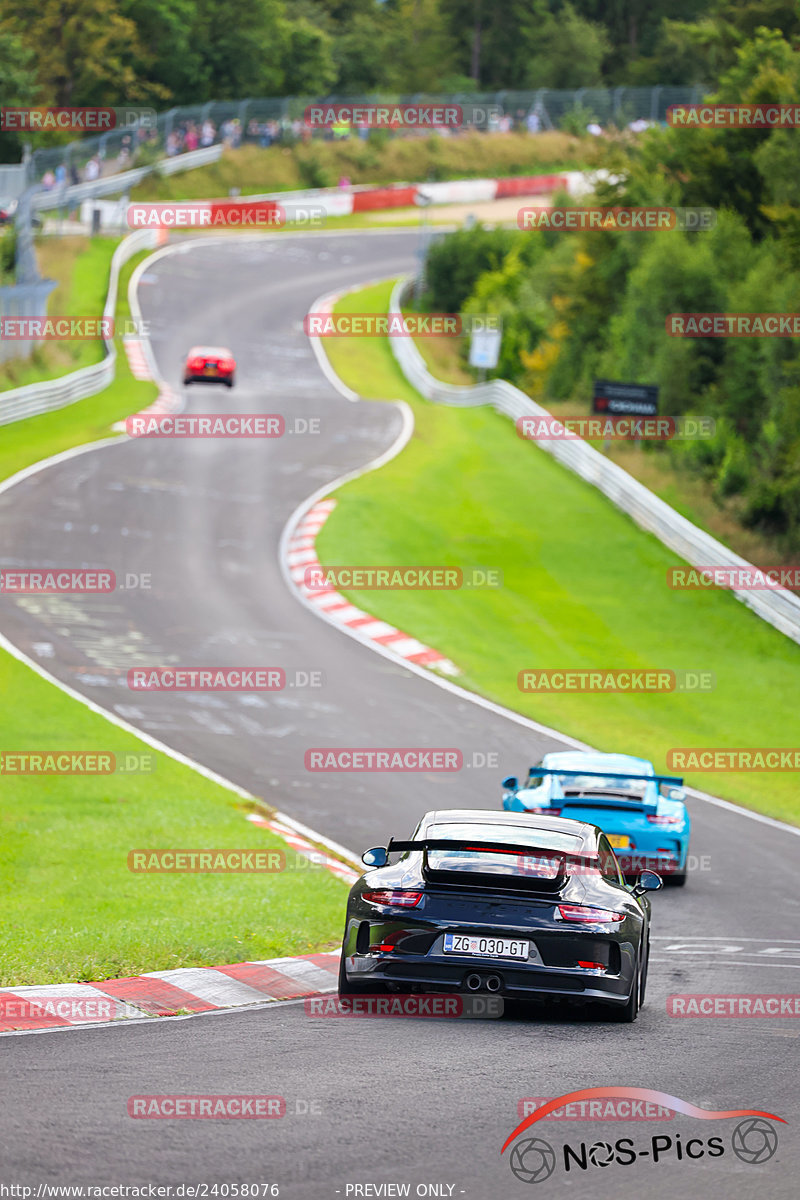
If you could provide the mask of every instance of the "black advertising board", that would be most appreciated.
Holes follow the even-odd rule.
[[[655,416],[658,412],[658,387],[654,385],[647,385],[604,380],[595,380],[593,392],[593,413],[611,416]]]

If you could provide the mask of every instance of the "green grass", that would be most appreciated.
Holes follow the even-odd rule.
[[[217,198],[227,196],[233,186],[251,194],[336,186],[343,174],[354,184],[386,184],[397,182],[548,173],[597,165],[598,148],[591,137],[578,138],[558,130],[533,136],[523,133],[485,135],[477,132],[453,137],[390,138],[384,144],[352,138],[342,142],[315,141],[307,145],[262,147],[247,145],[236,150],[226,149],[218,162],[169,176],[149,175],[131,193],[133,201]]]
[[[322,868],[257,875],[138,875],[127,871],[127,851],[138,848],[283,847],[283,842],[244,819],[249,807],[234,794],[150,748],[70,698],[7,653],[0,651],[0,691],[5,698],[1,749],[9,751],[92,750],[153,753],[157,767],[152,774],[47,777],[3,775],[0,781],[0,863],[2,927],[0,986],[99,979],[183,966],[211,965],[301,953],[332,944],[339,934],[345,886]],[[0,443],[0,479],[61,450],[108,436],[110,424],[152,402],[156,385],[134,381],[120,344],[115,382],[104,392],[55,412],[3,427]],[[141,255],[122,270],[117,317],[127,317],[127,282]]]
[[[69,448],[110,436],[112,424],[130,414],[148,406],[157,396],[156,384],[135,380],[131,374],[121,337],[117,335],[115,342],[117,349],[116,374],[114,382],[102,392],[49,413],[0,427],[0,479],[4,479],[25,467]],[[148,252],[144,252],[125,265],[120,273],[117,322],[130,316],[127,300],[127,288],[131,273]],[[37,379],[50,378],[49,373],[40,370]],[[107,275],[103,287],[103,303],[107,290]]]
[[[471,591],[350,593],[353,602],[440,650],[461,668],[463,685],[530,717],[604,749],[639,753],[664,768],[669,747],[788,747],[798,745],[796,707],[800,669],[800,647],[763,622],[727,593],[673,592],[665,584],[667,567],[682,564],[656,538],[642,531],[594,489],[531,444],[518,438],[510,421],[491,410],[442,408],[423,401],[403,379],[385,339],[329,338],[325,348],[342,380],[368,398],[404,398],[413,406],[416,428],[409,446],[390,464],[339,489],[338,506],[320,534],[318,548],[323,564],[437,564],[493,567],[503,572],[504,587]],[[533,668],[696,668],[716,675],[715,691],[695,694],[528,694],[517,689],[518,671]],[[686,773],[689,783],[778,818],[800,823],[796,775],[789,773],[697,773]],[[386,311],[391,286],[383,284],[342,298],[339,311]],[[521,734],[519,761],[501,765],[516,772],[528,763]]]
[[[74,237],[40,239],[36,250],[41,274],[44,278],[56,280],[57,285],[48,298],[48,315],[52,317],[65,315],[98,317],[102,315],[106,298],[111,258],[119,239]],[[37,382],[43,378],[54,378],[100,361],[105,350],[101,339],[41,342],[29,359],[15,358],[0,364],[0,391]]]
[[[67,696],[5,653],[0,658],[0,687],[15,700],[5,711],[2,748],[17,750],[101,750],[117,754],[151,752],[156,764],[153,774],[45,777],[3,777],[3,803],[0,815],[0,871],[3,881],[3,936],[0,963],[0,985],[101,979],[184,966],[213,965],[308,952],[332,941],[339,932],[345,886],[323,868],[264,874],[132,874],[127,867],[128,851],[139,848],[286,847],[282,841],[244,819],[248,806],[235,795],[140,742]]]

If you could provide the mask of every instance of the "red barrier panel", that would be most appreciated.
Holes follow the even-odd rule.
[[[496,199],[513,196],[546,194],[558,190],[567,189],[568,179],[562,175],[547,175],[531,177],[513,177],[497,179]]]
[[[353,212],[400,207],[405,207],[413,205],[417,190],[416,186],[401,186],[372,189],[353,192]]]

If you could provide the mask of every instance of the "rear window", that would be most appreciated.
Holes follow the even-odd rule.
[[[575,853],[581,845],[582,837],[559,831],[504,824],[491,825],[481,824],[448,824],[432,824],[423,835],[429,839],[450,839],[460,841],[474,840],[478,843],[492,842],[530,846],[535,849]]]
[[[430,826],[425,835],[431,839],[449,839],[475,843],[475,849],[429,850],[427,856],[429,868],[435,871],[460,871],[507,876],[523,876],[553,881],[558,875],[562,864],[561,853],[575,851],[582,840],[576,836],[548,830],[533,830],[520,826],[499,826],[447,824]],[[531,846],[531,854],[516,854],[482,848],[487,841]]]

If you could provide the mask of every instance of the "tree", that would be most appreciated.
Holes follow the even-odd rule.
[[[0,29],[0,77],[3,83],[3,104],[9,106],[23,106],[35,104],[37,98],[38,90],[35,78],[33,59],[33,51],[24,46],[18,35]],[[23,141],[16,134],[0,132],[0,162],[20,161]]]
[[[130,62],[142,56],[134,21],[123,15],[117,0],[37,0],[35,7],[26,0],[6,0],[5,17],[8,32],[19,37],[23,44],[35,52],[37,81],[40,87],[40,102],[62,106],[81,105],[101,105],[139,101],[148,95],[147,87],[138,78]]]
[[[607,34],[601,25],[581,18],[572,3],[566,3],[556,17],[548,12],[544,0],[537,4],[540,18],[535,50],[532,54],[525,74],[524,87],[568,89],[600,85],[602,78],[602,64],[611,47]]]
[[[328,33],[316,27],[306,18],[284,22],[285,52],[282,91],[288,95],[324,94],[337,77],[337,68],[333,54],[333,39]]]

